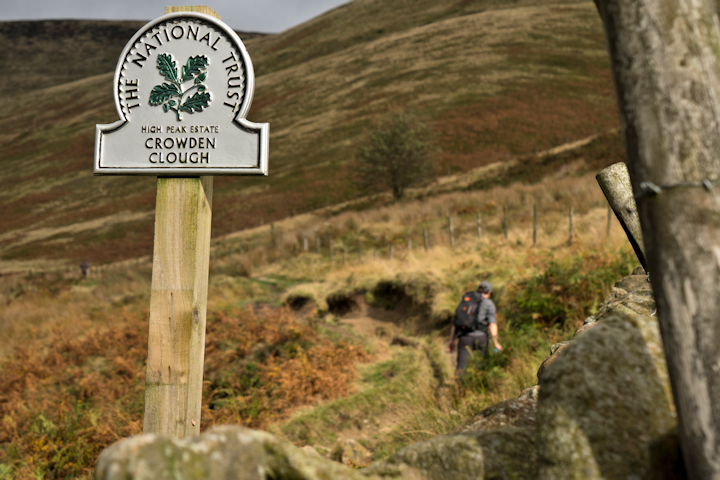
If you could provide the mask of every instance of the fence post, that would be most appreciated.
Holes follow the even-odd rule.
[[[412,238],[410,237],[408,237],[408,254],[410,255],[412,252]]]
[[[329,257],[329,261],[332,261],[332,238],[330,235],[328,238],[328,247]]]
[[[316,252],[319,256],[321,253],[321,240],[319,236],[320,235],[316,236]]]
[[[305,237],[303,239],[303,249],[306,253],[309,249],[309,244],[308,239],[309,238]]]
[[[533,247],[537,246],[536,245],[537,222],[537,206],[535,203],[533,206],[533,237],[532,235],[533,243]]]
[[[610,204],[608,202],[607,213],[607,218],[606,237],[608,238],[610,237],[611,227],[612,221],[611,223],[612,216],[611,218],[612,212],[612,208]]]
[[[481,217],[481,215],[478,211],[476,214],[477,230],[478,238],[481,238],[482,236]]]
[[[423,229],[424,249],[427,254],[428,251],[428,237],[427,228],[423,228]]]
[[[378,259],[378,251],[376,248],[374,251],[374,261],[377,261]]]
[[[448,216],[449,224],[449,233],[451,248],[455,248],[454,232],[452,218]]]
[[[275,236],[275,232],[274,223],[271,223],[270,228],[271,243],[274,248],[277,247]]]
[[[508,238],[508,234],[507,215],[507,207],[505,204],[503,207],[503,224],[504,236],[507,241]]]
[[[569,245],[573,245],[573,208],[574,207],[570,206],[569,211]]]
[[[390,260],[393,260],[394,256],[394,244],[391,244],[390,249]]]

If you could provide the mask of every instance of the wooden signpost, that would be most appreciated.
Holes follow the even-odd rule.
[[[99,175],[157,175],[158,179],[143,431],[181,438],[198,434],[200,427],[213,187],[213,175],[268,175],[269,124],[254,124],[246,119],[254,92],[254,71],[245,47],[232,29],[218,20],[219,16],[208,7],[197,7],[166,7],[165,15],[143,26],[129,42],[120,56],[114,79],[115,102],[120,120],[110,125],[97,125],[94,174]]]

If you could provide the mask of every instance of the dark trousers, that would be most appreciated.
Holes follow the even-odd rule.
[[[483,356],[487,353],[488,339],[487,335],[483,333],[481,336],[474,336],[466,335],[458,338],[457,355],[457,370],[464,370],[470,355],[470,350],[479,350]]]

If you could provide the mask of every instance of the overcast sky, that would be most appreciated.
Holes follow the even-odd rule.
[[[348,0],[199,0],[195,1],[143,0],[0,0],[0,21],[16,20],[63,19],[139,20],[150,20],[163,15],[165,5],[208,5],[219,14],[224,22],[235,30],[275,33],[285,30],[335,7],[348,2]]]

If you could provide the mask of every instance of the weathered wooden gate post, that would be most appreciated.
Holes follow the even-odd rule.
[[[147,24],[136,33],[122,52],[114,78],[115,102],[120,120],[112,125],[97,125],[94,174],[99,175],[158,175],[145,400],[143,431],[181,438],[199,433],[201,404],[212,207],[213,175],[267,175],[269,125],[246,121],[254,90],[254,72],[247,52],[237,35],[208,7],[167,7],[165,15]]]
[[[627,153],[627,163],[640,217],[642,233],[677,412],[684,463],[690,479],[720,479],[720,322],[720,187],[720,48],[720,20],[716,0],[595,0],[604,24]]]

